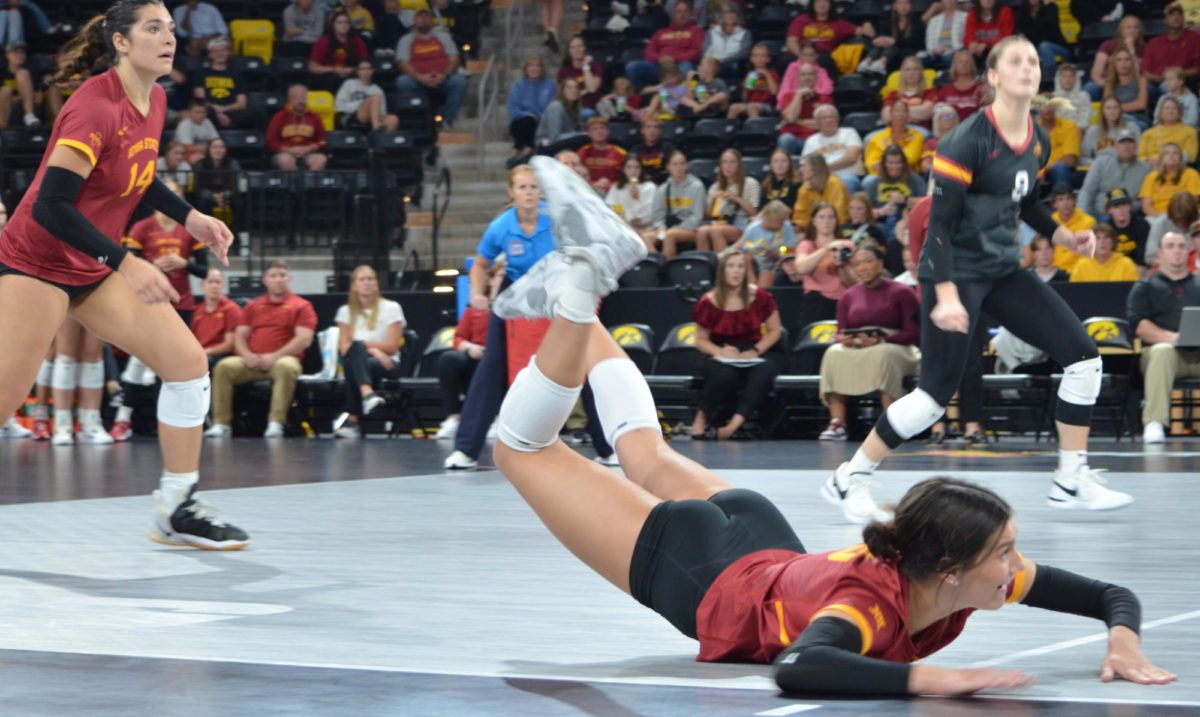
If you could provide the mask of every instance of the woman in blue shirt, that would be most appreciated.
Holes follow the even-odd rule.
[[[548,105],[555,98],[556,88],[554,81],[546,76],[545,67],[542,58],[536,55],[528,58],[523,65],[523,77],[516,81],[510,91],[506,103],[510,121],[509,129],[513,140],[512,156],[509,161],[511,167],[527,160],[533,153],[536,132],[539,120]]]

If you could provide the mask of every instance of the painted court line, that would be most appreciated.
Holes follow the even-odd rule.
[[[756,717],[782,717],[812,710],[818,709],[823,705],[812,705],[798,704],[796,705],[790,705],[756,713]]]

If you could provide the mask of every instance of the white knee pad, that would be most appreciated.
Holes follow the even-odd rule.
[[[82,389],[103,389],[105,381],[105,373],[103,361],[87,362],[78,364],[78,387]]]
[[[55,358],[52,371],[51,385],[54,389],[65,390],[75,390],[77,381],[77,364],[74,358],[64,355],[60,355]]]
[[[1057,391],[1058,398],[1067,403],[1083,406],[1093,406],[1100,392],[1102,380],[1102,359],[1098,356],[1093,358],[1080,361],[1065,367],[1062,380]]]
[[[179,428],[193,428],[202,425],[209,410],[211,393],[209,376],[206,374],[200,378],[181,382],[162,382],[157,404],[157,418],[160,423]]]
[[[898,436],[906,441],[932,425],[945,413],[945,407],[940,405],[926,392],[918,388],[894,402],[886,412],[887,421]]]
[[[54,362],[49,360],[43,360],[37,376],[36,383],[39,386],[52,386]]]
[[[587,377],[595,400],[596,409],[604,435],[610,446],[615,447],[619,438],[630,431],[645,428],[655,429],[661,436],[661,426],[650,390],[644,378],[631,359],[625,358],[603,360],[595,365]]]
[[[575,405],[583,386],[571,388],[558,385],[546,377],[536,365],[536,356],[519,372],[502,405],[499,415],[498,438],[507,446],[520,452],[535,452],[553,444]]]

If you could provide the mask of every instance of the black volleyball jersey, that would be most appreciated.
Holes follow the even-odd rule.
[[[999,134],[992,112],[990,106],[974,114],[939,140],[932,167],[936,183],[931,212],[929,237],[922,248],[920,274],[934,281],[991,279],[1007,275],[1019,268],[1021,249],[1018,242],[1018,225],[1022,214],[1040,204],[1037,193],[1037,178],[1049,159],[1050,147],[1048,134],[1030,118],[1029,133],[1024,146],[1013,149]],[[1030,224],[1040,233],[1054,230],[1044,221],[1049,212],[1040,206]]]

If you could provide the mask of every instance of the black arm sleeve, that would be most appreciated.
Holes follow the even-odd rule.
[[[44,173],[39,191],[32,209],[32,217],[54,237],[111,268],[115,271],[128,253],[127,249],[103,234],[78,209],[75,204],[85,181],[80,175],[66,168],[49,166]]]
[[[1059,225],[1055,222],[1048,206],[1038,198],[1038,193],[1034,188],[1022,201],[1020,216],[1021,220],[1030,226],[1034,231],[1051,240]]]
[[[813,621],[793,644],[781,653],[775,660],[777,684],[782,691],[789,694],[810,693],[860,694],[901,696],[908,695],[908,683],[911,666],[859,655],[862,637],[857,627],[848,621],[835,618],[822,617]]]
[[[1141,608],[1137,597],[1127,588],[1083,577],[1068,571],[1038,564],[1033,584],[1022,603],[1026,605],[1103,620],[1108,627],[1122,625],[1140,634],[1141,620]]]
[[[208,265],[209,251],[205,248],[201,248],[192,252],[187,267],[187,272],[191,275],[203,279],[207,277],[209,263]]]
[[[156,178],[147,190],[141,202],[152,209],[160,212],[180,224],[186,224],[186,220],[193,208],[188,202],[171,191],[160,178]]]
[[[930,268],[930,277],[935,284],[951,281],[953,265],[951,242],[953,232],[961,222],[968,186],[946,179],[940,179],[936,182],[926,239],[922,252]]]

